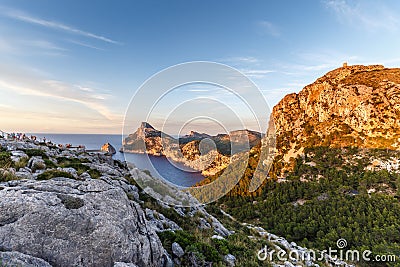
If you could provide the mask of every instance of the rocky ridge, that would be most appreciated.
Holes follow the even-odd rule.
[[[275,124],[277,137],[277,147],[280,158],[285,164],[289,164],[297,155],[301,155],[304,147],[319,146],[327,146],[336,147],[355,146],[361,148],[379,148],[400,149],[400,123],[398,119],[400,115],[400,69],[390,69],[380,65],[374,65],[368,66],[356,65],[354,66],[344,66],[329,72],[299,92],[287,95],[274,107],[272,115]]]
[[[188,167],[195,170],[201,171],[204,176],[209,176],[218,173],[227,167],[231,160],[231,144],[234,144],[234,153],[246,151],[250,148],[260,144],[262,136],[259,132],[244,130],[233,131],[229,134],[220,134],[213,136],[203,133],[199,133],[192,131],[188,134],[178,139],[176,139],[156,129],[146,122],[142,122],[141,126],[133,133],[124,139],[123,146],[120,151],[131,153],[145,153],[157,156],[165,156],[176,162],[182,163]]]

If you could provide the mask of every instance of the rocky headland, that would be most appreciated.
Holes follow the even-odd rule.
[[[157,156],[165,156],[176,162],[182,163],[193,170],[201,171],[204,176],[214,175],[225,169],[230,163],[232,158],[231,152],[238,153],[247,151],[251,148],[260,144],[263,136],[261,133],[249,130],[241,130],[233,131],[228,134],[220,134],[213,136],[204,133],[200,133],[192,131],[188,134],[178,139],[176,139],[156,129],[147,122],[142,122],[141,126],[133,133],[124,139],[123,146],[120,151],[130,153],[145,153]]]

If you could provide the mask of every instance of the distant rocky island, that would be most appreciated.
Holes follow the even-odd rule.
[[[204,133],[200,133],[192,131],[189,134],[177,139],[156,129],[147,122],[142,122],[139,128],[123,140],[123,146],[119,151],[129,153],[145,153],[156,156],[165,156],[176,162],[179,162],[195,170],[201,171],[204,176],[214,175],[227,167],[230,164],[232,144],[237,153],[247,151],[255,146],[260,145],[263,135],[258,132],[245,129],[241,130],[233,131],[228,134],[219,134],[214,136]]]

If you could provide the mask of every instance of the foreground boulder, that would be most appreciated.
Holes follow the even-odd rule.
[[[0,252],[0,266],[14,266],[35,267],[51,267],[51,265],[43,260],[18,252]]]
[[[43,260],[54,266],[114,266],[116,262],[131,263],[140,266],[162,266],[164,250],[160,241],[152,228],[148,226],[142,209],[136,202],[129,200],[124,190],[120,187],[102,180],[89,179],[84,181],[80,181],[64,178],[56,178],[48,181],[35,181],[31,180],[17,181],[2,184],[0,190],[0,251],[17,251]]]

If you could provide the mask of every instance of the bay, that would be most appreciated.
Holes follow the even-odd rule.
[[[181,187],[191,187],[205,178],[198,172],[184,171],[188,168],[178,164],[171,164],[167,158],[161,155],[161,157],[143,154],[122,153],[118,151],[122,146],[122,135],[92,134],[65,134],[29,133],[28,136],[35,135],[40,140],[46,139],[46,141],[50,141],[56,144],[72,144],[73,146],[84,145],[87,150],[99,150],[103,144],[110,143],[118,152],[112,157],[117,160],[126,161],[132,163],[138,168],[144,170],[149,170],[152,176],[163,179]]]

